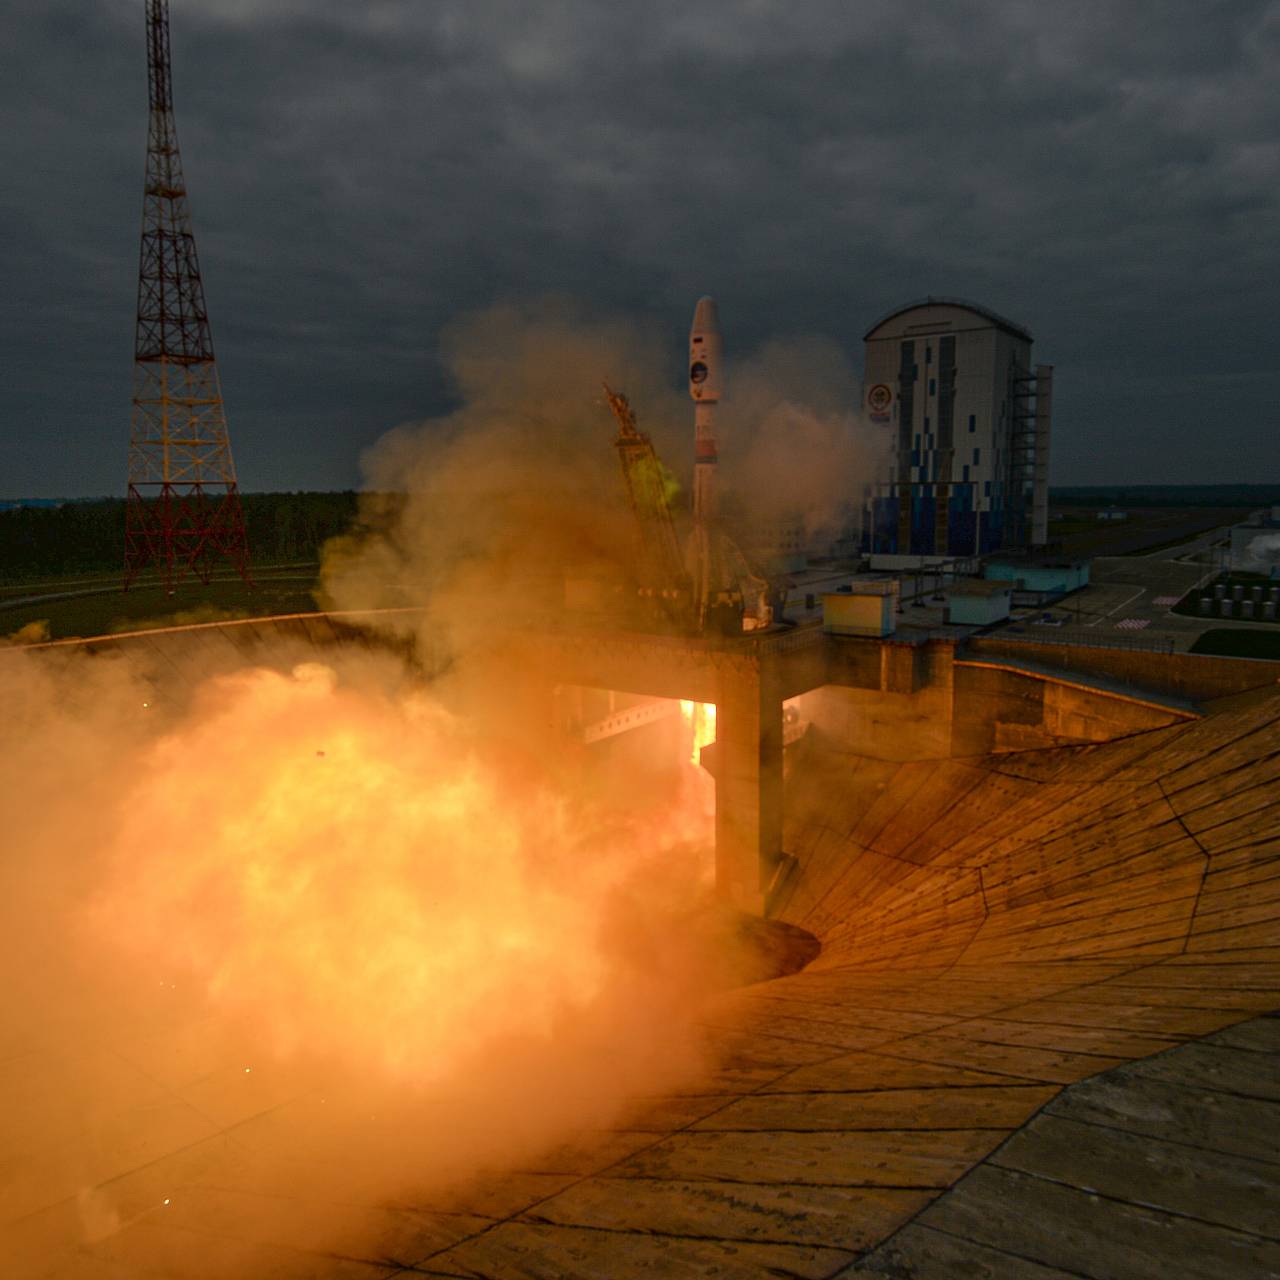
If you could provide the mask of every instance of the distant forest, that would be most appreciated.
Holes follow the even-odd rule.
[[[0,511],[0,579],[12,581],[79,572],[112,570],[123,566],[125,502],[122,498],[69,502],[56,506],[18,506]],[[348,530],[356,517],[358,496],[354,491],[311,493],[266,493],[241,495],[252,560],[264,564],[317,560],[324,540]]]
[[[1050,504],[1108,507],[1191,507],[1195,506],[1257,508],[1280,503],[1280,484],[1222,484],[1218,485],[1137,485],[1050,487]]]
[[[16,581],[77,572],[109,571],[122,566],[124,541],[124,499],[100,499],[48,505],[19,505],[0,510],[0,580]],[[252,560],[264,564],[317,560],[325,540],[349,530],[355,521],[359,496],[355,491],[243,494],[242,498]],[[1094,507],[1237,507],[1251,509],[1280,503],[1280,485],[1241,484],[1237,485],[1142,485],[1055,487],[1050,491],[1051,504]]]

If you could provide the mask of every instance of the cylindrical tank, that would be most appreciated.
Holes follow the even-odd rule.
[[[1270,589],[1269,596],[1272,603],[1280,603],[1280,587],[1276,586],[1272,586]]]
[[[1209,596],[1202,596],[1199,601],[1199,612],[1201,616],[1211,616],[1214,600]]]
[[[1241,619],[1251,620],[1254,615],[1254,602],[1250,600],[1241,601],[1240,612]]]
[[[1235,584],[1232,589],[1232,596],[1235,601],[1241,601],[1243,597],[1244,588],[1242,584]]]
[[[1275,621],[1277,613],[1277,603],[1273,600],[1268,600],[1262,604],[1262,618],[1266,621]]]
[[[1220,582],[1216,582],[1213,589],[1215,598],[1220,600],[1224,597],[1226,589],[1225,583]]]
[[[1252,589],[1252,598],[1255,603],[1261,602],[1265,588],[1260,585],[1254,585]]]
[[[1224,599],[1220,601],[1220,616],[1230,618],[1233,613],[1233,602],[1229,599]]]

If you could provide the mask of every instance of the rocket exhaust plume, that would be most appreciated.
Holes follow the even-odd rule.
[[[506,698],[495,690],[490,716],[464,719],[387,657],[344,654],[302,662],[282,648],[255,664],[160,697],[128,662],[0,654],[0,691],[10,712],[0,736],[0,801],[15,856],[0,865],[0,970],[7,980],[0,1041],[30,1064],[31,1084],[0,1104],[7,1154],[0,1171],[0,1256],[26,1258],[23,1223],[60,1203],[79,1204],[79,1233],[66,1242],[107,1248],[162,1210],[199,1230],[203,1190],[183,1182],[188,1164],[210,1186],[255,1190],[218,1230],[245,1239],[295,1213],[298,1236],[314,1249],[334,1239],[322,1205],[440,1196],[482,1171],[514,1168],[548,1148],[610,1125],[633,1100],[697,1081],[705,1063],[693,1020],[708,995],[740,980],[732,926],[710,908],[710,882],[702,798],[678,715],[654,728],[662,758],[647,765],[646,739],[630,743],[626,778],[598,769],[584,788],[543,730],[498,741],[487,730]],[[162,1184],[135,1170],[166,1154],[169,1132],[194,1155]],[[158,1269],[175,1278],[190,1273],[180,1253]],[[255,1274],[232,1263],[200,1274]]]

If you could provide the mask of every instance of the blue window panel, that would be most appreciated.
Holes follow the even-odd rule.
[[[969,465],[963,465],[963,480],[967,482],[969,479],[969,475],[970,469]]]
[[[914,446],[917,451],[920,447],[921,441],[921,437],[918,432],[915,437]]]
[[[911,464],[917,467],[920,463],[920,453],[918,447],[917,449],[913,449],[911,457]]]
[[[908,551],[912,554],[930,554],[933,548],[936,500],[927,490],[925,485],[926,491],[912,501],[911,545]]]
[[[970,413],[968,420],[968,430],[971,432],[975,432],[976,428],[976,415]]]
[[[980,464],[980,448],[976,446],[973,450],[973,464],[976,465]]]
[[[929,382],[929,394],[932,395],[936,394],[936,380],[931,378]]]
[[[930,346],[926,346],[926,364],[931,363],[932,357],[932,349]]]
[[[928,432],[930,428],[930,419],[928,416],[924,416],[923,425],[926,432]]]
[[[989,497],[991,496],[991,481],[984,481],[984,496]]]
[[[949,551],[956,553],[964,553],[972,550],[976,533],[976,515],[971,511],[960,510],[952,512],[949,519]]]

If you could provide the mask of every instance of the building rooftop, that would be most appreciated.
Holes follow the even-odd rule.
[[[875,332],[893,318],[919,308],[944,305],[964,309],[1030,342],[1034,340],[1029,331],[1023,326],[1002,316],[986,307],[959,297],[930,295],[894,309],[881,317],[864,334],[864,341],[870,339]]]

